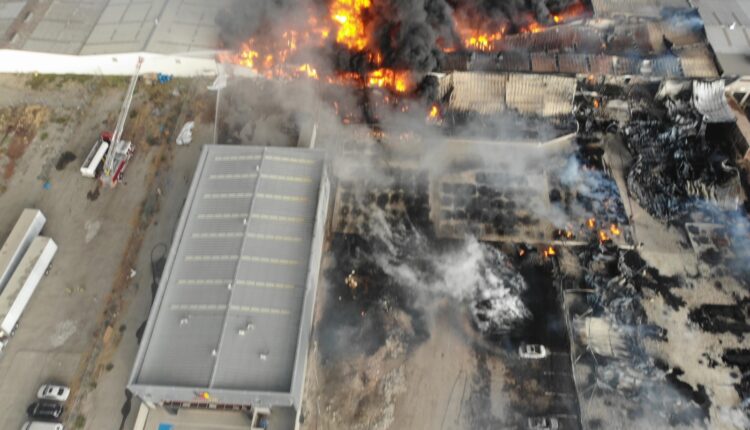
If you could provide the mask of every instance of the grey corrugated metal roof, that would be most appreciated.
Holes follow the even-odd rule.
[[[217,11],[231,4],[231,0],[201,1],[197,0],[118,0],[52,0],[40,20],[28,23],[23,35],[16,42],[7,41],[12,49],[79,55],[131,52],[144,52],[168,54],[209,51],[217,50],[219,29],[215,22]],[[10,7],[0,3],[0,28],[7,27],[17,16],[11,14],[18,9],[17,3],[27,2],[13,2]]]
[[[161,300],[157,299],[141,349],[132,382],[139,385],[169,386],[261,392],[290,392],[296,361],[306,359],[306,351],[297,352],[303,306],[308,307],[305,301],[314,299],[314,294],[306,294],[311,260],[312,239],[324,166],[324,153],[313,150],[237,146],[207,145],[199,163],[160,285]]]
[[[750,2],[734,0],[693,0],[704,23],[707,37],[714,51],[723,70],[725,75],[745,75],[750,74],[750,29]]]

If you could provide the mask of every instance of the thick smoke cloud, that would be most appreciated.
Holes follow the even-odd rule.
[[[372,208],[369,242],[374,244],[372,256],[375,263],[397,283],[408,290],[421,293],[426,297],[447,296],[461,302],[470,303],[470,309],[476,325],[482,332],[502,332],[510,329],[530,316],[519,295],[527,288],[524,280],[501,251],[470,237],[456,247],[445,249],[439,247],[406,218],[398,216],[392,216],[377,208]]]
[[[508,33],[518,32],[533,22],[550,23],[550,11],[561,11],[581,0],[376,0],[365,13],[364,20],[369,38],[367,52],[376,52],[382,54],[382,63],[374,65],[365,53],[349,51],[346,47],[333,43],[320,49],[321,57],[327,58],[335,70],[361,72],[380,66],[396,69],[406,69],[420,73],[439,70],[443,56],[443,46],[461,47],[461,37],[458,30],[458,25],[493,34],[502,28]],[[219,12],[216,21],[221,30],[220,37],[225,46],[230,49],[236,49],[250,38],[262,38],[280,29],[303,28],[311,13],[321,17],[326,16],[330,1],[286,0],[237,0],[227,9]]]
[[[226,48],[237,49],[250,38],[259,36],[283,23],[288,26],[292,23],[303,23],[310,11],[311,3],[306,0],[235,0],[228,9],[221,9],[217,14],[215,21],[220,29],[220,38]]]

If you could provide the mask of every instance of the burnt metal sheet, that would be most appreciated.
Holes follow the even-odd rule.
[[[710,82],[693,81],[693,95],[692,100],[695,107],[703,116],[706,122],[711,123],[734,122],[735,118],[728,104],[725,92],[725,84],[723,80],[718,80]]]

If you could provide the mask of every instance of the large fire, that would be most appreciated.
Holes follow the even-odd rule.
[[[377,12],[376,3],[380,0],[329,0],[326,7],[309,10],[307,21],[302,25],[283,22],[246,41],[237,54],[224,56],[223,60],[243,65],[268,78],[298,78],[321,79],[333,83],[384,88],[396,93],[406,93],[414,88],[409,70],[397,70],[385,66],[378,43],[368,31],[373,27],[373,16]],[[497,22],[489,21],[485,15],[474,13],[467,14],[460,11],[460,1],[453,13],[453,29],[459,41],[435,41],[446,54],[461,49],[476,51],[494,51],[508,33],[536,33],[544,30],[546,25],[554,25],[563,23],[586,12],[584,5],[578,2],[543,19],[546,23],[541,23],[530,13],[524,13],[520,23],[507,21]],[[317,62],[316,50],[324,51],[331,46],[337,46],[364,60],[357,62],[357,70],[323,70],[328,68]]]
[[[371,7],[371,0],[335,0],[331,6],[331,17],[335,23],[339,26],[336,39],[337,42],[346,46],[353,51],[363,51],[369,42],[365,31],[365,25],[362,16],[364,11]]]
[[[332,41],[332,36],[335,35],[335,42],[346,47],[349,51],[366,53],[369,60],[374,66],[379,66],[382,61],[382,55],[370,47],[370,42],[365,30],[364,14],[372,5],[371,0],[334,0],[330,6],[328,16],[321,17],[311,16],[304,30],[289,30],[282,33],[281,37],[270,42],[253,38],[246,42],[238,54],[228,60],[247,67],[268,78],[303,78],[320,79],[319,71],[311,64],[292,65],[290,59],[301,48],[307,50],[321,48]],[[335,72],[325,78],[329,83],[342,83],[389,89],[402,94],[411,88],[410,72],[380,67],[376,67],[363,76],[353,72]]]
[[[538,33],[546,29],[547,25],[540,22],[530,13],[522,15],[520,22],[512,23],[495,23],[480,15],[474,14],[471,18],[458,14],[454,18],[454,24],[456,32],[459,36],[464,49],[475,51],[493,51],[497,50],[496,43],[502,41],[508,34],[519,33]],[[586,14],[586,8],[582,2],[576,2],[563,9],[550,15],[549,25],[563,24]],[[443,52],[453,52],[457,48],[453,46],[443,46]]]

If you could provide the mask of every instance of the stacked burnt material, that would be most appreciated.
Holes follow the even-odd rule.
[[[427,172],[394,166],[384,169],[382,177],[393,178],[386,183],[349,177],[339,182],[334,211],[334,234],[331,246],[334,255],[327,276],[336,289],[338,300],[335,312],[326,313],[324,319],[356,309],[356,321],[363,321],[369,326],[371,319],[362,320],[365,314],[376,316],[369,340],[361,339],[366,344],[390,334],[389,324],[403,324],[402,310],[412,317],[406,338],[419,337],[425,331],[420,325],[421,306],[414,306],[414,297],[420,293],[447,294],[467,303],[474,324],[480,332],[489,335],[507,332],[530,317],[520,297],[527,287],[523,277],[500,249],[464,236],[446,239],[435,235],[429,211],[430,186]],[[479,186],[473,183],[459,186],[454,182],[451,196],[477,195]]]
[[[339,184],[335,201],[335,210],[333,218],[333,224],[336,232],[353,234],[369,234],[371,229],[375,222],[372,218],[372,214],[384,214],[391,217],[408,219],[410,223],[429,229],[431,223],[429,217],[429,185],[427,172],[404,168],[394,167],[387,170],[389,182],[363,181],[343,179]]]
[[[606,79],[602,77],[590,76],[579,80],[579,89],[574,102],[574,115],[578,124],[578,139],[584,151],[587,146],[598,149],[601,157],[601,137],[606,133],[613,133],[629,119],[630,111],[628,97],[620,78],[612,78]],[[583,155],[592,155],[590,151]]]
[[[437,214],[437,232],[439,236],[449,238],[460,238],[467,234],[471,234],[482,240],[489,241],[512,240],[510,241],[544,242],[551,234],[536,214],[542,212],[542,206],[532,207],[532,204],[547,206],[544,188],[544,176],[539,174],[522,175],[508,171],[498,170],[496,171],[484,171],[444,177],[437,187],[437,204],[433,205]]]
[[[628,188],[639,204],[655,217],[667,220],[676,219],[686,214],[699,202],[708,202],[724,210],[737,209],[742,192],[738,169],[725,153],[706,136],[706,124],[730,120],[721,104],[727,104],[719,85],[707,87],[685,83],[666,82],[657,94],[657,99],[634,111],[631,119],[622,131],[626,145],[636,159],[627,177]]]
[[[601,170],[601,166],[597,165],[586,159],[583,148],[577,156],[572,157],[562,169],[550,171],[550,201],[568,214],[589,215],[586,219],[581,219],[581,223],[589,218],[595,219],[597,224],[603,224],[608,228],[611,224],[624,225],[628,223],[627,215],[615,181],[608,176]]]

